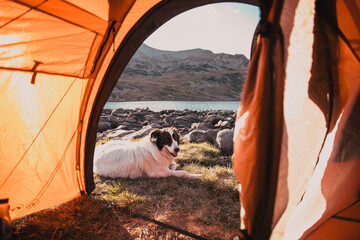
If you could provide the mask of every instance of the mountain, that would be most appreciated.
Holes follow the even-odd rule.
[[[143,44],[134,55],[123,72],[110,96],[108,101],[144,101],[169,100],[184,101],[188,100],[199,101],[235,101],[239,100],[248,67],[249,61],[244,55],[240,54],[233,55],[227,54],[215,54],[208,50],[196,49],[181,51],[166,51],[155,49]]]

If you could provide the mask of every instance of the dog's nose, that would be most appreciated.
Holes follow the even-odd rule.
[[[180,151],[180,149],[179,148],[175,148],[174,150],[176,153]]]

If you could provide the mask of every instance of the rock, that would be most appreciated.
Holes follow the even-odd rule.
[[[208,130],[212,128],[213,127],[209,124],[204,122],[200,122],[198,123],[194,123],[191,125],[191,129],[204,130]]]
[[[155,128],[150,127],[146,127],[140,130],[127,135],[124,138],[124,140],[131,139],[135,139],[142,138],[148,135],[149,134],[151,134],[149,133],[155,129]]]
[[[212,137],[211,133],[201,130],[194,130],[187,134],[183,137],[184,141],[186,141],[192,143],[198,143],[207,142],[212,143],[214,140],[213,135]]]
[[[124,113],[124,109],[120,108],[118,109],[116,109],[111,112],[112,117],[113,116],[121,117],[125,117],[128,115]]]
[[[166,116],[166,118],[165,116],[163,120],[164,124],[164,127],[167,127],[172,126],[173,122],[173,120],[171,116]]]
[[[145,119],[146,112],[144,111],[145,112],[141,111],[136,112],[132,113],[132,117],[135,119],[136,119],[137,122],[142,121],[146,120]]]
[[[149,114],[145,116],[145,121],[146,121],[151,124],[153,124],[153,123],[162,125],[164,124],[162,119],[161,119],[159,114],[157,113],[153,113],[155,114]]]
[[[126,122],[131,123],[137,123],[137,121],[134,116],[130,115],[125,119]]]
[[[221,119],[222,121],[226,119],[222,116],[218,115],[210,115],[206,117],[205,122],[207,123],[211,123],[212,125],[216,125]]]
[[[119,129],[128,130],[140,130],[142,127],[142,125],[137,123],[131,123],[127,122],[123,124],[118,126]]]
[[[219,131],[219,130],[210,129],[210,130],[205,131],[212,136],[213,142],[211,143],[215,143],[217,135]]]
[[[186,116],[182,116],[176,117],[176,119],[174,121],[174,125],[177,126],[184,126],[190,128],[193,123],[197,123],[198,121],[198,117],[196,117],[193,115],[188,115]]]
[[[118,118],[112,115],[109,116],[109,121],[111,125],[111,128],[117,128],[120,124],[120,122]]]
[[[219,131],[216,138],[216,144],[219,146],[220,150],[223,154],[230,155],[233,153],[233,138],[234,130],[226,129]]]
[[[175,112],[175,110],[162,110],[159,112],[162,116],[162,114],[167,114]]]
[[[111,123],[107,122],[99,122],[98,125],[97,131],[101,133],[109,129],[111,129]]]
[[[99,121],[100,122],[109,122],[110,120],[110,116],[108,115],[101,115]]]
[[[108,133],[107,133],[105,138],[114,139],[122,139],[128,135],[133,133],[135,131],[133,130],[128,130],[119,129],[112,131]]]
[[[230,122],[225,120],[226,121],[219,120],[219,122],[214,126],[219,128],[222,129],[230,128],[231,126]]]
[[[103,109],[102,112],[103,114],[107,115],[112,114],[110,113],[115,110],[110,109]]]

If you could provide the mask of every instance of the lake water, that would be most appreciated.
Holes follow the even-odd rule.
[[[133,102],[107,102],[104,107],[104,109],[116,109],[120,108],[127,109],[144,108],[148,108],[153,111],[170,110],[182,110],[186,109],[191,110],[230,110],[237,111],[240,101],[135,101]]]

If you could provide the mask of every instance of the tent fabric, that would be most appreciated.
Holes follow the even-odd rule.
[[[277,167],[277,163],[272,161],[272,159],[278,159],[279,151],[279,146],[281,141],[282,119],[277,116],[282,116],[282,86],[283,70],[281,65],[274,64],[277,62],[282,62],[281,45],[282,39],[279,27],[279,12],[282,8],[283,1],[274,1],[272,10],[266,16],[262,16],[262,21],[264,26],[259,25],[259,28],[264,29],[260,33],[260,38],[256,49],[252,56],[251,65],[249,66],[246,83],[244,88],[240,106],[237,117],[237,126],[235,130],[234,158],[234,169],[240,183],[240,194],[242,213],[242,228],[246,228],[252,236],[257,239],[267,239],[271,232],[272,208],[275,198]]]
[[[237,118],[234,139],[234,170],[240,184],[241,214],[241,228],[254,239],[359,239],[360,135],[358,124],[360,120],[360,0],[276,0],[268,1],[245,0],[235,1],[261,6],[261,21],[256,32],[254,48]],[[7,0],[0,3],[0,198],[9,198],[11,219],[15,219],[70,200],[82,194],[90,193],[94,188],[92,165],[97,125],[102,108],[126,65],[146,37],[171,18],[189,9],[221,0],[96,0]]]
[[[284,39],[284,60],[273,63],[270,58],[268,63],[283,66],[285,72],[283,80],[275,75],[277,84],[283,84],[283,96],[269,87],[273,80],[268,75],[276,73],[276,68],[261,77],[265,70],[258,66],[262,55],[254,55],[250,63],[246,84],[237,118],[237,134],[235,138],[234,167],[241,185],[240,195],[242,206],[242,228],[247,229],[252,239],[356,239],[360,237],[359,211],[350,212],[346,220],[336,217],[338,213],[351,207],[359,201],[360,180],[360,155],[359,146],[360,133],[357,127],[359,120],[358,102],[360,90],[358,47],[354,43],[358,42],[359,12],[359,1],[284,1],[280,23]],[[259,223],[264,224],[266,211],[255,211],[268,201],[256,192],[269,194],[267,174],[271,174],[272,169],[263,169],[278,163],[276,188],[274,209],[266,208],[267,212],[273,210],[270,236],[259,235]],[[269,132],[282,133],[280,158],[268,154],[268,147],[278,142],[277,134],[269,136]],[[265,121],[256,121],[257,114],[263,108],[271,109]],[[272,124],[272,114],[278,114],[278,123],[282,122],[282,131]],[[276,105],[270,103],[274,100],[270,96],[280,98],[282,111],[276,111]],[[262,43],[267,40],[260,36],[260,40],[255,52],[262,48]],[[344,23],[341,12],[351,12]],[[262,96],[256,97],[256,91],[262,91]]]

